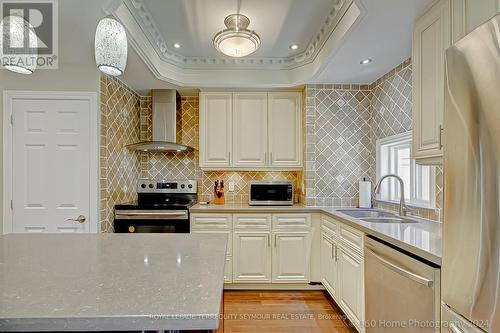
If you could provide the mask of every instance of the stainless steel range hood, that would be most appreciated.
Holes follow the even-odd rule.
[[[177,114],[181,107],[180,96],[176,90],[152,90],[152,141],[145,141],[125,146],[128,148],[139,151],[150,152],[185,152],[193,150],[193,148],[179,143],[177,135],[182,130],[178,127]]]

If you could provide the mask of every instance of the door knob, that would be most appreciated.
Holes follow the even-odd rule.
[[[78,223],[83,224],[86,220],[85,216],[81,215],[80,215],[75,219],[67,219],[66,221],[80,222]]]

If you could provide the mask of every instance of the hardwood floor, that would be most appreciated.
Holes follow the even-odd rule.
[[[292,332],[309,333],[323,332],[334,333],[352,333],[356,332],[345,319],[341,311],[326,292],[322,291],[224,291],[224,333],[240,332],[294,333]]]

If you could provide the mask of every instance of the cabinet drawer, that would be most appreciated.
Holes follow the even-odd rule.
[[[228,256],[232,256],[233,251],[233,247],[232,245],[233,241],[232,236],[232,231],[230,230],[210,230],[194,229],[190,232],[192,233],[205,234],[227,234],[228,238],[227,242],[226,255]]]
[[[322,230],[325,230],[334,235],[334,236],[338,234],[338,222],[326,216],[322,216],[321,219],[321,226]]]
[[[192,214],[190,219],[191,223],[191,229],[232,229],[232,214]]]
[[[340,225],[340,242],[345,246],[351,249],[356,251],[361,254],[363,254],[363,233],[353,228],[344,225]]]
[[[286,229],[293,228],[302,227],[302,228],[311,226],[311,214],[273,214],[273,229],[282,228],[288,228]]]
[[[270,229],[271,225],[271,214],[234,214],[233,216],[234,220],[234,224],[235,228],[242,229]]]

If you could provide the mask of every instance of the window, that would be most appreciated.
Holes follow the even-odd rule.
[[[382,176],[388,174],[395,174],[399,176],[404,180],[405,190],[404,196],[407,204],[414,206],[426,208],[435,208],[435,167],[417,165],[411,157],[412,136],[410,132],[405,133],[377,140],[377,181]],[[376,200],[399,203],[400,197],[400,189],[399,182],[393,178],[387,178],[382,182],[380,193]]]

